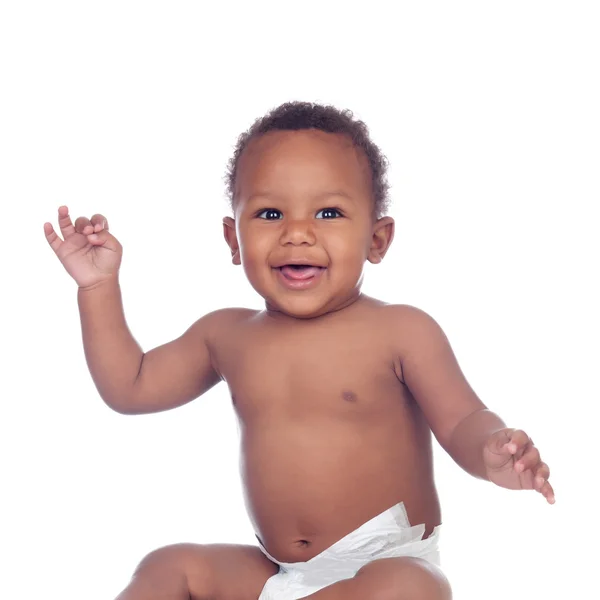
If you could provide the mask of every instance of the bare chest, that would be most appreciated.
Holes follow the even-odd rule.
[[[220,372],[228,385],[237,411],[244,418],[274,417],[300,419],[329,416],[351,420],[380,417],[388,412],[390,407],[404,399],[405,388],[396,375],[393,355],[386,346],[377,340],[348,332],[329,335],[308,331],[301,334],[270,336],[249,336],[238,340],[222,354],[227,357],[219,361]]]

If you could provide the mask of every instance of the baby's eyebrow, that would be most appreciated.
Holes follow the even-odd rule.
[[[342,190],[334,190],[336,191],[325,192],[317,196],[319,199],[328,197],[333,196],[338,196],[343,197],[349,200],[353,200],[353,197],[347,193]]]
[[[280,196],[267,192],[258,192],[248,197],[247,201],[249,202],[254,200],[265,199],[280,199]]]

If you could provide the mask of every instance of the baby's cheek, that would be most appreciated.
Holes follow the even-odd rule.
[[[355,285],[363,273],[365,261],[364,255],[354,249],[350,251],[340,260],[336,261],[334,272],[335,274],[343,279],[346,284]]]
[[[256,264],[260,255],[259,249],[256,243],[253,243],[252,240],[240,239],[240,255],[242,259],[243,263],[249,266]]]
[[[264,257],[250,252],[242,253],[242,264],[246,277],[253,287],[260,293],[266,290],[263,288],[270,286],[269,282],[273,275],[272,271]]]
[[[338,261],[342,262],[345,268],[352,271],[361,270],[367,255],[363,246],[359,244],[345,246],[338,254]]]

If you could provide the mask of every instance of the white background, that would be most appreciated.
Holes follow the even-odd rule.
[[[551,467],[557,502],[551,507],[535,492],[512,492],[469,477],[436,446],[436,470],[443,510],[442,561],[457,599],[592,597],[596,592],[597,523],[598,405],[598,221],[600,148],[599,17],[595,2],[414,2],[410,3],[254,2],[3,2],[0,9],[0,193],[2,213],[1,259],[1,427],[0,597],[105,600],[118,595],[140,558],[156,547],[180,541],[255,543],[242,501],[238,470],[238,432],[225,385],[221,384],[201,399],[169,413],[129,418],[110,411],[97,396],[82,353],[75,286],[45,242],[42,223],[56,220],[57,206],[67,203],[74,217],[102,212],[125,248],[121,278],[128,324],[145,350],[175,338],[202,314],[219,307],[239,305],[261,308],[261,302],[229,258],[219,223],[227,211],[222,177],[237,136],[267,110],[291,98],[332,103],[364,119],[389,160],[397,238],[383,264],[368,269],[364,291],[390,302],[413,304],[429,312],[444,328],[467,376],[480,397],[512,426],[527,430]]]

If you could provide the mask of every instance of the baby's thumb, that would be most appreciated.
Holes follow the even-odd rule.
[[[507,454],[508,450],[507,446],[511,440],[511,435],[514,430],[506,428],[496,432],[491,438],[488,443],[489,448],[493,453],[498,454]]]
[[[92,245],[101,247],[106,245],[107,249],[116,250],[119,245],[116,239],[106,229],[96,233],[92,233],[87,235],[87,239]]]

